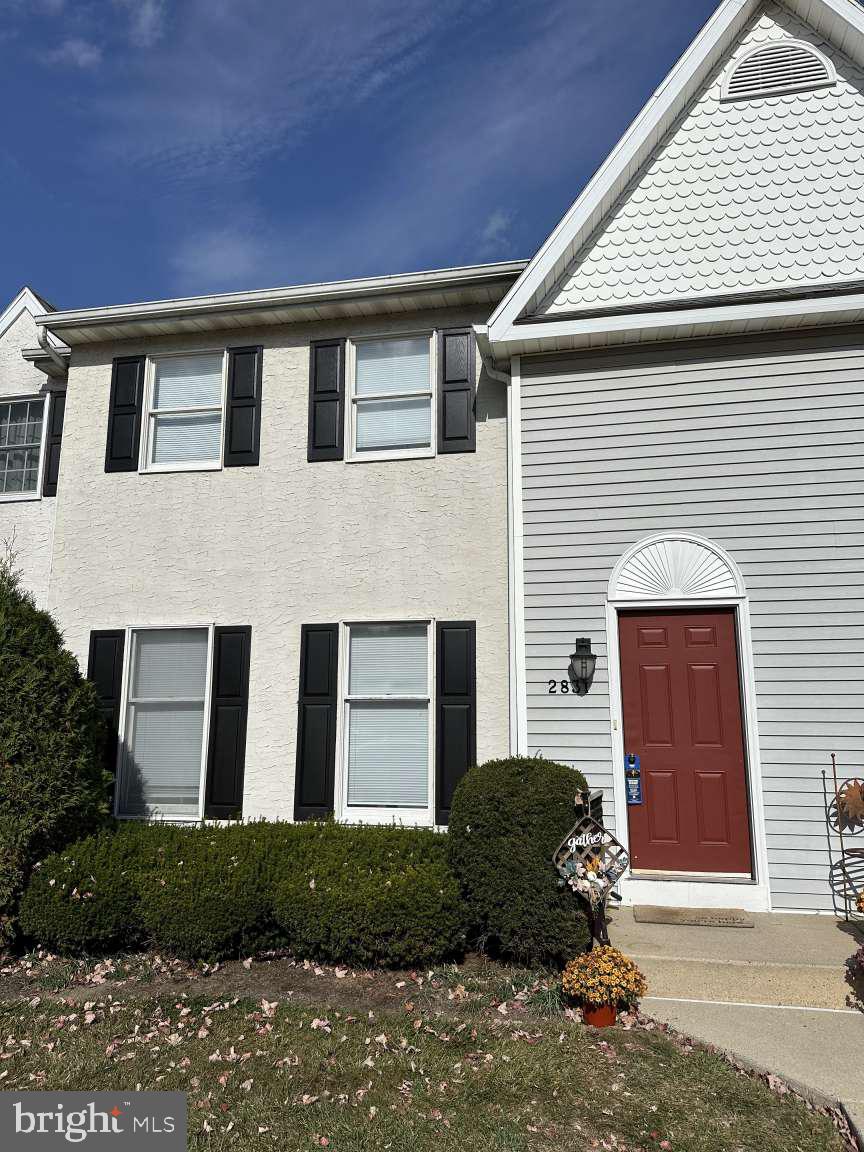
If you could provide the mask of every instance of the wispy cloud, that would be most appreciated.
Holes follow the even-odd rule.
[[[82,69],[94,69],[102,62],[102,50],[100,46],[88,40],[78,37],[71,37],[64,40],[60,45],[44,54],[42,58],[44,63],[53,66],[65,66]]]
[[[514,217],[514,213],[501,208],[497,208],[490,213],[480,233],[479,242],[479,247],[482,252],[490,256],[502,254],[510,250],[512,244],[511,229]]]
[[[117,7],[128,12],[129,18],[129,36],[132,44],[141,48],[150,48],[162,39],[165,31],[166,11],[165,0],[113,0]]]

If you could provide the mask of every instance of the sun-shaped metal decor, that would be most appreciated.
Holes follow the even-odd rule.
[[[559,875],[561,887],[567,886],[588,905],[589,921],[593,938],[600,943],[609,943],[606,928],[606,904],[614,886],[629,866],[629,856],[621,843],[591,816],[586,814],[580,818],[560,844],[553,857],[553,863]]]

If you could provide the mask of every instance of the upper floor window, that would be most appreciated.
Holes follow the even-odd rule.
[[[223,414],[225,386],[225,353],[220,351],[155,358],[150,362],[145,430],[144,465],[148,470],[196,469],[222,466]]]
[[[358,340],[350,343],[348,360],[349,408],[351,456],[357,458],[400,455],[411,456],[430,456],[433,451],[434,408],[433,339],[430,334]]]
[[[45,408],[44,398],[9,401],[0,401],[0,496],[38,495],[40,462],[42,448]]]

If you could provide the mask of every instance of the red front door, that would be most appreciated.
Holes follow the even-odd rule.
[[[631,861],[633,869],[671,872],[751,874],[752,862],[734,610],[717,609],[697,612],[683,611],[620,613],[620,642],[625,754],[635,753],[641,760],[643,804],[628,807]]]

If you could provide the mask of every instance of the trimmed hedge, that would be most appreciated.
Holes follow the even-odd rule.
[[[288,872],[274,887],[274,914],[296,954],[359,966],[407,966],[429,963],[458,954],[465,948],[465,914],[457,883],[446,861],[446,838],[424,831],[392,827],[347,829],[327,824],[308,826],[306,867]]]
[[[581,772],[541,758],[513,758],[489,762],[470,769],[456,788],[452,804],[448,839],[450,863],[459,880],[468,911],[472,943],[491,954],[529,964],[563,963],[587,947],[590,935],[578,901],[570,890],[559,888],[551,857],[576,820],[574,795],[587,787]]]
[[[124,824],[115,831],[99,833],[45,860],[36,871],[22,903],[21,924],[32,939],[62,951],[95,953],[145,944],[189,959],[214,959],[247,954],[265,947],[287,948],[299,956],[357,965],[407,966],[452,958],[465,946],[465,911],[456,881],[447,862],[446,838],[429,830],[262,822],[221,827]]]
[[[139,888],[142,873],[164,869],[166,860],[176,858],[185,830],[168,825],[152,826],[129,822],[78,841],[66,850],[50,856],[35,868],[21,904],[20,927],[27,936],[64,953],[101,953],[120,948],[133,949],[145,943],[145,931],[140,911]]]

